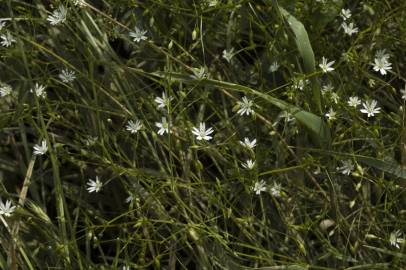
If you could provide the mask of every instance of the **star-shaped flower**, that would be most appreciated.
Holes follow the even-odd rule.
[[[45,86],[41,85],[37,83],[36,83],[33,89],[30,90],[30,92],[35,94],[38,97],[45,98],[46,96]]]
[[[17,206],[12,206],[12,202],[9,200],[7,200],[5,204],[4,204],[2,200],[0,198],[0,215],[3,215],[7,217],[11,216],[14,211],[16,207]]]
[[[156,121],[155,126],[159,128],[158,132],[156,132],[160,135],[162,135],[166,132],[167,133],[171,132],[169,130],[169,124],[166,119],[166,117],[162,117],[162,121],[161,122],[157,122]]]
[[[256,162],[250,159],[249,159],[244,163],[242,163],[242,167],[246,169],[251,170],[255,167]]]
[[[392,69],[391,64],[388,60],[388,59],[383,57],[381,58],[375,58],[374,60],[373,67],[374,71],[382,73],[380,74],[382,75],[386,75],[388,71]]]
[[[174,98],[170,96],[166,96],[165,92],[162,92],[162,97],[157,97],[153,100],[158,104],[157,107],[158,108],[162,108],[169,107],[170,103],[173,99]]]
[[[40,145],[38,144],[34,145],[33,150],[34,148],[33,154],[36,155],[44,155],[48,150],[48,149],[47,145],[46,140],[42,140],[41,144]]]
[[[87,189],[89,193],[96,192],[96,193],[100,191],[103,186],[103,183],[100,181],[98,176],[96,176],[96,180],[89,179],[87,183],[88,186]]]
[[[263,180],[259,181],[257,181],[254,185],[252,189],[255,193],[256,195],[260,195],[261,192],[266,191],[267,187],[265,181]]]
[[[52,12],[52,14],[48,16],[47,21],[49,21],[51,25],[57,25],[61,23],[65,22],[67,14],[67,10],[66,9],[63,5],[59,5],[57,9]]]
[[[356,96],[352,97],[350,97],[347,103],[350,106],[355,108],[359,105],[361,104],[361,100]]]
[[[245,115],[249,115],[255,112],[254,111],[252,108],[254,105],[253,101],[248,99],[245,95],[242,99],[242,101],[238,101],[239,111],[238,109],[237,114],[242,115],[247,114]]]
[[[244,140],[245,141],[240,141],[240,144],[245,147],[249,149],[253,149],[256,145],[257,140],[255,139],[254,138],[251,142],[249,138],[245,137]]]
[[[65,83],[69,83],[75,80],[76,78],[75,72],[71,70],[65,69],[64,68],[58,76],[61,80],[61,81]]]
[[[340,161],[342,162],[342,166],[340,167],[335,168],[340,172],[345,175],[349,175],[354,169],[354,165],[351,160],[342,160],[344,161]]]
[[[129,34],[130,37],[132,37],[134,42],[138,42],[143,41],[147,39],[146,32],[147,34],[147,30],[142,30],[137,27],[135,27],[135,32],[132,32],[132,30]]]
[[[207,129],[206,130],[206,126],[204,122],[202,122],[199,124],[199,128],[195,127],[193,127],[192,132],[196,137],[197,140],[205,140],[207,141],[212,139],[212,136],[209,136],[210,134],[214,132],[214,131],[211,127]]]
[[[377,101],[375,100],[371,100],[373,101],[367,101],[362,104],[363,108],[363,109],[359,110],[363,113],[368,115],[367,116],[368,118],[372,116],[374,116],[374,114],[376,114],[380,113],[381,108],[379,107],[377,107]]]
[[[126,130],[130,132],[132,134],[134,134],[138,132],[143,126],[140,120],[136,120],[135,122],[131,120],[129,120],[126,126]]]
[[[334,70],[335,69],[331,66],[336,62],[334,61],[327,62],[329,61],[323,56],[322,58],[322,62],[319,65],[320,68],[322,69],[323,73],[326,73]]]

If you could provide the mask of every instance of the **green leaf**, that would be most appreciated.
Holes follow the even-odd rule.
[[[286,20],[294,34],[296,46],[303,61],[303,68],[306,73],[313,73],[315,70],[315,59],[313,50],[309,39],[308,34],[303,24],[292,15],[288,11],[281,7],[279,7],[280,12]],[[318,82],[312,77],[312,89],[313,103],[318,113],[322,113],[321,96],[320,88]]]
[[[396,162],[394,161],[388,161],[380,160],[375,158],[363,156],[355,156],[358,161],[367,165],[388,173],[403,179],[406,179],[406,168],[404,168]]]
[[[244,93],[248,93],[262,98],[282,110],[284,110],[292,114],[296,119],[300,123],[310,132],[312,138],[316,145],[322,148],[329,148],[331,140],[330,130],[322,118],[310,112],[308,112],[296,106],[261,92],[248,87],[232,83],[210,79],[198,79],[193,76],[176,73],[160,72],[156,72],[154,73],[146,73],[155,77],[169,79],[186,83],[191,83],[195,84],[198,83],[201,85],[218,87]]]

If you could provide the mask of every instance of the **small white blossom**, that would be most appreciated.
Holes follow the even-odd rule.
[[[208,3],[209,8],[210,7],[214,7],[218,5],[218,0],[209,0]]]
[[[363,108],[363,109],[359,110],[363,113],[368,115],[367,116],[368,118],[372,116],[374,116],[374,114],[376,114],[380,113],[381,108],[379,107],[377,107],[377,101],[375,100],[371,100],[373,101],[367,101],[362,104]]]
[[[269,70],[271,73],[276,72],[279,68],[280,66],[276,60],[275,62],[274,62],[270,65]]]
[[[256,162],[250,159],[249,159],[244,163],[242,163],[242,167],[246,169],[251,170],[255,167],[255,164]]]
[[[352,36],[352,35],[357,33],[359,31],[357,27],[352,23],[347,24],[346,22],[343,22],[341,25],[344,31],[344,33],[350,36]]]
[[[320,68],[322,69],[323,73],[326,73],[334,70],[335,69],[331,66],[336,62],[334,61],[327,62],[329,61],[323,56],[322,58],[322,62],[319,65]]]
[[[162,121],[160,123],[158,122],[155,123],[155,126],[159,128],[158,132],[156,132],[160,135],[162,135],[166,132],[167,133],[169,133],[169,124],[166,119],[166,117],[162,117]]]
[[[281,196],[282,188],[281,184],[274,182],[270,189],[270,191],[271,195],[275,197],[279,197]]]
[[[131,120],[129,120],[127,124],[126,129],[128,131],[132,134],[134,134],[138,132],[143,126],[140,120],[136,120],[135,122]]]
[[[47,21],[49,21],[51,25],[57,25],[61,23],[65,22],[67,14],[67,10],[66,9],[63,5],[59,5],[57,9],[52,12],[52,14],[48,16]]]
[[[13,43],[17,42],[16,41],[9,31],[8,31],[4,34],[0,35],[1,40],[0,44],[5,47],[10,47]]]
[[[380,74],[382,75],[386,75],[388,70],[390,70],[392,69],[391,64],[388,60],[388,59],[383,57],[381,58],[375,58],[374,60],[373,67],[374,71],[382,73]]]
[[[10,95],[12,92],[12,87],[10,85],[4,84],[0,84],[1,85],[0,88],[0,96],[3,97]]]
[[[336,104],[338,104],[338,103],[340,99],[339,95],[335,92],[331,92],[331,96],[330,97],[332,101]]]
[[[386,49],[382,49],[377,51],[376,50],[375,57],[375,58],[387,60],[390,58],[390,54],[386,52]]]
[[[36,83],[33,89],[30,90],[31,93],[33,93],[38,97],[44,98],[46,97],[45,86],[41,85],[40,85],[37,83]]]
[[[347,103],[350,106],[355,108],[359,105],[361,104],[361,100],[356,96],[352,97],[350,97]]]
[[[147,34],[147,30],[142,30],[137,27],[135,27],[135,32],[132,32],[132,30],[129,34],[130,37],[132,37],[134,42],[138,42],[143,41],[147,39],[146,32]]]
[[[295,90],[296,89],[303,90],[305,86],[309,84],[311,82],[308,79],[304,80],[302,79],[300,79],[294,83]]]
[[[339,172],[345,175],[349,175],[354,169],[354,165],[351,160],[344,160],[340,162],[342,162],[342,166],[336,168]]]
[[[61,81],[65,83],[69,83],[75,80],[76,78],[75,72],[71,70],[65,69],[64,68],[58,76],[61,80]]]
[[[0,215],[3,215],[7,217],[11,216],[12,214],[15,210],[16,206],[12,206],[12,202],[9,200],[7,200],[5,204],[4,204],[2,200],[0,198]]]
[[[252,107],[254,104],[252,100],[249,100],[245,95],[242,99],[242,101],[239,101],[237,102],[240,109],[236,112],[240,115],[244,115],[244,114],[248,115],[254,113],[254,111],[252,108]]]
[[[46,140],[42,140],[41,144],[40,145],[38,144],[34,145],[33,150],[34,148],[33,154],[36,155],[44,155],[47,151],[48,149],[47,145]]]
[[[328,118],[329,122],[330,121],[336,120],[336,115],[337,115],[335,111],[331,108],[330,108],[329,112],[324,115]]]
[[[398,245],[404,243],[404,240],[401,236],[401,234],[400,230],[396,230],[398,231],[394,231],[390,234],[390,238],[389,241],[392,246],[394,246],[399,249],[401,247]]]
[[[83,0],[73,0],[73,2],[75,6],[84,7],[86,4],[87,3]]]
[[[88,186],[87,189],[89,193],[96,192],[96,193],[100,191],[103,186],[103,183],[100,181],[98,176],[96,176],[96,180],[89,179],[87,183]]]
[[[258,183],[258,181],[255,183],[252,189],[255,193],[256,195],[260,195],[261,192],[266,191],[267,187],[266,188],[266,184],[264,180],[259,181]]]
[[[249,138],[245,137],[244,140],[245,141],[240,141],[240,144],[245,147],[251,149],[253,149],[256,145],[256,141],[257,143],[256,139],[253,139],[251,142]]]
[[[162,99],[161,97],[157,97],[153,100],[158,104],[157,107],[158,109],[161,108],[169,107],[170,103],[173,99],[173,97],[169,96],[168,98],[165,93],[166,92],[162,92]]]
[[[331,83],[327,83],[329,84],[323,85],[322,89],[322,93],[325,94],[328,92],[332,92],[334,89],[333,85]]]
[[[199,124],[199,128],[195,127],[193,127],[192,132],[196,137],[197,140],[205,140],[207,141],[212,139],[212,136],[209,136],[210,134],[214,132],[214,131],[211,127],[207,129],[206,130],[206,126],[204,122],[202,122]]]
[[[232,58],[234,55],[234,48],[230,48],[232,49],[228,51],[227,50],[223,50],[223,54],[222,56],[226,61],[230,63]]]
[[[193,68],[192,70],[194,74],[192,77],[198,79],[203,79],[208,77],[206,71],[204,67],[199,67],[201,68]]]
[[[340,15],[344,21],[348,19],[352,16],[351,11],[348,9],[341,9]]]

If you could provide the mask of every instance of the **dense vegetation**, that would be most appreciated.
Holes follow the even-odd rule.
[[[0,184],[0,269],[297,269],[406,269],[406,168],[406,86],[406,1],[384,0],[308,0],[304,1],[282,0],[59,0],[0,0]]]

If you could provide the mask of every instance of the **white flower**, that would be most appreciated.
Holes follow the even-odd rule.
[[[351,16],[352,15],[350,10],[348,9],[341,9],[340,15],[344,21],[350,18]]]
[[[160,97],[156,97],[154,101],[158,104],[157,107],[158,108],[160,108],[169,107],[170,103],[173,99],[173,97],[169,96],[168,98],[165,93],[166,92],[162,92],[162,98]]]
[[[279,68],[280,66],[276,60],[275,62],[274,62],[270,65],[269,70],[271,73],[274,72],[276,72]]]
[[[326,73],[334,70],[333,66],[332,68],[331,66],[336,62],[334,61],[327,62],[329,61],[323,56],[322,58],[322,62],[319,65],[319,66],[325,74]]]
[[[245,137],[244,140],[245,141],[240,141],[240,144],[245,147],[251,149],[253,149],[256,145],[256,141],[257,143],[256,139],[253,139],[251,142],[249,138]]]
[[[330,83],[329,84],[323,85],[322,90],[323,94],[325,94],[325,93],[333,91],[334,89],[333,85]]]
[[[73,0],[74,5],[77,6],[82,7],[86,5],[86,2],[83,0]]]
[[[336,115],[337,115],[335,111],[331,108],[330,108],[329,112],[324,115],[329,119],[327,120],[332,121],[336,119]]]
[[[208,2],[208,6],[211,7],[216,7],[214,6],[218,5],[218,0],[209,0]]]
[[[301,79],[297,81],[294,84],[294,86],[296,89],[303,90],[305,86],[309,84],[311,82],[307,79],[305,80]]]
[[[16,42],[16,41],[9,31],[8,31],[4,34],[3,34],[0,36],[1,40],[0,44],[5,47],[9,47],[10,46],[14,43]]]
[[[336,168],[339,172],[345,175],[349,175],[354,169],[354,165],[351,160],[344,160],[340,162],[342,162],[342,166]]]
[[[367,101],[362,104],[362,105],[364,109],[361,109],[360,111],[365,114],[367,114],[367,116],[368,118],[372,116],[374,116],[374,114],[380,113],[381,108],[379,107],[377,107],[377,101],[375,100],[371,100],[373,101]]]
[[[343,22],[341,25],[345,33],[346,34],[350,36],[357,33],[359,31],[357,27],[352,23],[347,24],[346,22]]]
[[[388,60],[387,58],[383,57],[379,58],[375,58],[374,61],[373,66],[374,71],[378,72],[378,71],[382,74],[380,75],[385,75],[387,74],[387,70],[391,70],[392,69],[391,64]]]
[[[30,90],[31,93],[36,93],[34,94],[38,97],[44,98],[46,97],[45,86],[41,85],[40,85],[37,83],[36,83],[33,89]]]
[[[276,197],[280,197],[281,195],[282,188],[281,184],[277,183],[274,182],[271,188],[270,187],[270,192],[272,196]]]
[[[224,50],[223,51],[223,56],[222,56],[226,61],[230,63],[232,58],[234,55],[234,49],[233,47],[230,51]]]
[[[199,67],[201,68],[193,68],[192,70],[194,74],[192,77],[198,79],[202,79],[208,77],[206,71],[204,67]]]
[[[339,95],[335,92],[331,92],[331,96],[330,96],[332,101],[336,104],[338,104],[339,99],[340,99]]]
[[[245,95],[242,99],[242,101],[239,101],[237,102],[240,109],[236,112],[240,115],[244,115],[244,114],[248,115],[254,113],[254,111],[252,108],[252,107],[254,104],[252,100],[249,100]]]
[[[132,37],[134,42],[139,42],[147,39],[147,36],[145,35],[147,32],[147,30],[142,30],[137,27],[135,27],[135,32],[131,32],[130,31],[129,36]]]
[[[158,132],[156,132],[160,135],[162,135],[166,132],[167,133],[169,133],[169,124],[166,119],[166,117],[162,117],[162,121],[161,123],[157,122],[156,121],[155,126],[159,128]]]
[[[38,144],[34,145],[33,150],[34,148],[33,154],[36,155],[44,155],[47,151],[48,149],[46,140],[42,140],[41,145]]]
[[[0,31],[6,26],[6,22],[4,21],[0,21]]]
[[[16,207],[17,206],[12,206],[12,202],[9,200],[7,200],[5,204],[4,204],[2,200],[0,198],[0,215],[3,215],[7,217],[11,216],[11,215],[14,211]]]
[[[75,80],[76,79],[75,72],[71,70],[65,69],[64,68],[58,76],[64,83],[69,83]]]
[[[406,100],[406,86],[405,89],[401,89],[400,91],[402,95],[402,97],[400,97],[404,100]],[[0,90],[1,92],[1,88]]]
[[[259,194],[263,191],[266,191],[267,187],[266,188],[266,184],[264,180],[262,180],[260,181],[258,183],[258,181],[255,183],[252,189],[255,193],[257,195],[261,195]]]
[[[401,238],[401,234],[400,230],[396,230],[398,231],[394,231],[390,234],[390,238],[389,241],[392,246],[394,246],[399,249],[400,248],[399,244],[405,243],[403,238]]]
[[[204,122],[202,122],[199,124],[199,128],[195,127],[193,127],[192,132],[196,137],[197,140],[205,140],[207,141],[212,139],[212,136],[209,136],[210,134],[214,132],[214,131],[211,127],[206,130],[206,126]]]
[[[242,167],[246,169],[251,170],[254,168],[256,162],[250,159],[248,160],[244,163],[242,163]]]
[[[390,53],[389,55],[386,51],[386,49],[380,49],[382,50],[378,50],[375,54],[375,58],[388,60],[390,57]]]
[[[52,12],[52,14],[48,16],[47,21],[49,21],[51,25],[57,25],[61,23],[65,22],[67,14],[67,10],[66,9],[63,5],[59,5],[57,9]]]
[[[0,90],[0,96],[3,97],[4,97],[11,94],[12,92],[12,87],[10,85],[4,84],[0,84],[1,85]]]
[[[142,127],[143,126],[140,120],[136,120],[135,122],[131,120],[127,122],[126,130],[128,131],[132,134],[134,134],[138,132]]]
[[[356,96],[352,97],[350,97],[347,103],[350,106],[355,108],[359,105],[361,104],[361,100]]]
[[[89,181],[87,183],[88,186],[87,189],[89,193],[96,192],[96,193],[100,191],[103,185],[104,184],[100,181],[98,176],[96,176],[96,180],[89,179]]]

